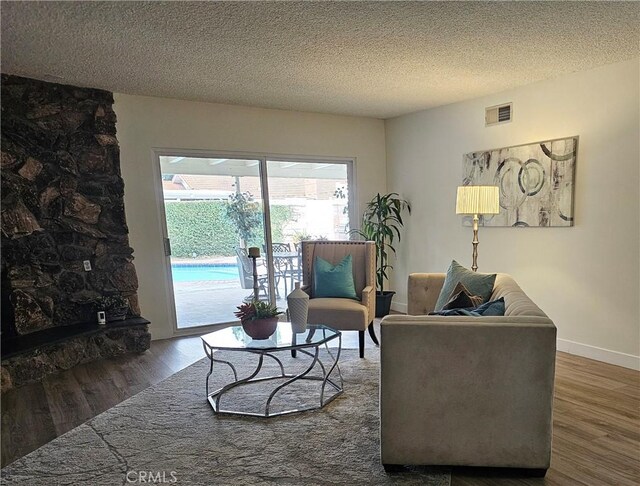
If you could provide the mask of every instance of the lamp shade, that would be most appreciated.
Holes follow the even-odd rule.
[[[499,186],[459,186],[457,189],[456,214],[497,214],[500,212],[499,199]]]

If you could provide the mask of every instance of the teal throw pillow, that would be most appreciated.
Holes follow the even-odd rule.
[[[474,272],[464,267],[453,260],[447,272],[445,281],[435,306],[435,311],[440,311],[450,299],[458,283],[462,283],[471,294],[482,297],[482,302],[487,302],[491,296],[496,278],[496,274],[487,274]]]
[[[314,297],[319,298],[323,297],[346,298],[358,300],[355,288],[352,270],[352,255],[347,255],[335,266],[316,255],[313,268],[314,284]]]

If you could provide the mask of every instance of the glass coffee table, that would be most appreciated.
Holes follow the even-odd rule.
[[[290,322],[279,322],[276,331],[268,340],[255,340],[246,334],[241,325],[226,327],[202,336],[204,351],[210,361],[210,368],[206,378],[206,388],[207,398],[215,413],[269,417],[289,414],[322,408],[343,392],[343,382],[338,362],[341,350],[341,332],[323,325],[308,325],[305,333],[293,334]],[[270,381],[279,381],[265,398],[264,409],[257,411],[240,411],[221,408],[221,399],[234,388]],[[300,380],[309,380],[318,383],[319,401],[314,404],[280,411],[270,410],[273,398],[282,390],[293,385]],[[231,362],[214,356],[218,351],[246,353],[259,356],[255,370],[246,377],[239,379],[237,369]],[[209,381],[213,371],[214,363],[226,364],[233,372],[234,380],[215,391],[209,392]],[[282,361],[275,353],[290,352],[292,358],[300,354],[312,359],[308,367],[297,373],[287,373]],[[262,369],[265,358],[275,361],[279,373],[267,376],[257,376]],[[338,346],[331,352],[328,343],[337,339]],[[318,368],[322,375],[310,374],[314,368]],[[321,356],[320,351],[323,346],[326,350],[326,356]]]

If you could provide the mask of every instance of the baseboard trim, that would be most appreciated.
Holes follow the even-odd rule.
[[[638,371],[640,371],[640,356],[637,356],[580,343],[564,339],[557,339],[557,350],[571,354],[588,358]],[[407,313],[407,304],[400,302],[393,302],[391,307],[395,312]]]
[[[557,339],[557,350],[607,363],[635,370],[640,372],[640,356],[636,356],[580,343],[562,339]]]

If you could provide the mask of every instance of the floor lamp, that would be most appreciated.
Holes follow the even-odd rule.
[[[457,189],[456,210],[456,214],[473,215],[473,255],[472,271],[476,272],[478,267],[477,262],[478,231],[479,215],[492,214],[498,214],[500,209],[499,202],[499,186],[459,186]]]

